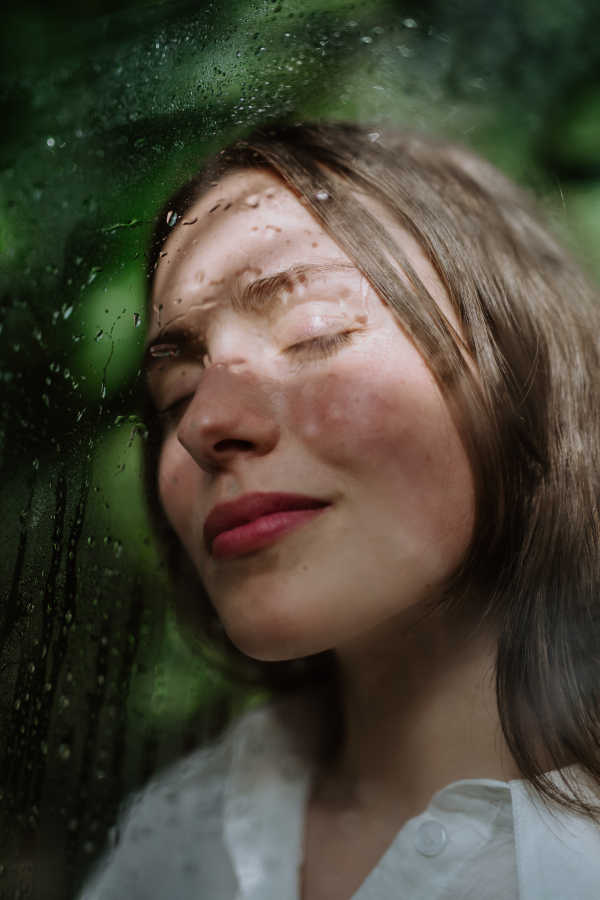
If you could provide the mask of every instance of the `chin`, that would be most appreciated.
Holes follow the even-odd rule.
[[[285,661],[309,656],[331,648],[333,644],[324,639],[324,631],[321,622],[315,622],[301,599],[258,592],[248,592],[243,596],[229,597],[225,602],[216,604],[228,636],[241,651],[250,657],[265,662]]]

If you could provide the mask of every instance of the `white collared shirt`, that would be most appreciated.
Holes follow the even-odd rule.
[[[81,896],[79,900],[299,900],[305,811],[313,774],[310,753],[299,744],[297,736],[270,706],[250,713],[237,722],[217,746],[193,754],[150,784],[129,804],[119,824],[114,843]],[[435,795],[424,813],[408,821],[351,900],[573,900],[600,900],[600,829],[589,820],[557,808],[549,809],[520,781],[469,780],[453,783]]]

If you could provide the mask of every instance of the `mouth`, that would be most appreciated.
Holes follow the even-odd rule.
[[[230,558],[243,555],[266,547],[285,535],[312,521],[330,506],[328,502],[298,494],[256,492],[242,497],[234,501],[217,504],[206,518],[203,529],[203,535],[206,547],[214,559]]]

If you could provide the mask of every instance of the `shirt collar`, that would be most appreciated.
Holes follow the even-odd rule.
[[[514,820],[518,878],[521,900],[545,900],[575,897],[579,900],[597,900],[600,895],[600,829],[591,819],[570,812],[554,804],[544,802],[525,781],[511,781],[510,785]],[[549,775],[563,790],[567,786],[557,771]],[[589,788],[590,797],[596,804],[599,798]]]
[[[468,854],[475,853],[489,839],[493,829],[514,830],[520,900],[546,900],[577,895],[577,900],[597,900],[600,895],[600,829],[590,820],[545,803],[522,781],[465,780],[451,784],[435,795],[425,812],[407,822],[352,900],[383,900],[405,896],[438,896]],[[292,716],[296,729],[284,724],[272,708],[259,709],[242,719],[233,736],[233,763],[226,790],[224,814],[224,837],[239,884],[238,900],[298,900],[305,810],[312,777],[310,724],[299,705]],[[449,839],[443,852],[424,861],[415,844],[418,828],[431,819],[441,824]],[[303,749],[298,746],[298,721],[306,741]]]
[[[304,814],[313,771],[309,752],[300,752],[291,730],[283,724],[275,712],[268,708],[255,711],[242,720],[233,737],[233,764],[226,791],[224,811],[224,837],[239,884],[238,900],[285,900],[298,897],[299,872],[302,861]]]

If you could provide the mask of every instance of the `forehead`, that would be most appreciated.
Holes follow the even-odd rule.
[[[349,261],[340,247],[326,234],[299,197],[274,172],[250,170],[232,173],[210,189],[191,206],[163,247],[154,278],[151,332],[156,333],[159,316],[162,326],[192,304],[204,304],[207,308],[233,289],[242,290],[250,282],[302,262],[310,263],[320,259]]]
[[[210,188],[193,204],[162,248],[154,278],[148,341],[153,341],[161,329],[193,308],[208,311],[228,302],[233,295],[239,295],[251,283],[295,266],[328,263],[353,264],[332,237],[326,233],[299,196],[274,171],[257,169],[232,172]],[[360,196],[361,202],[382,221],[390,234],[404,252],[427,288],[455,329],[460,332],[460,326],[443,285],[422,247],[392,215],[371,198]]]

